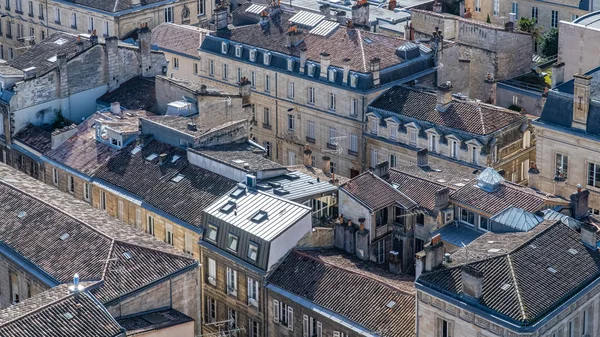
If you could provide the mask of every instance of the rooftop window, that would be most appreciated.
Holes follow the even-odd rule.
[[[123,253],[123,256],[128,260],[132,258],[132,256],[130,252],[128,251],[127,251]]]
[[[264,211],[260,210],[251,218],[251,220],[257,223],[258,223],[262,222],[268,218],[268,213]]]
[[[131,154],[135,155],[136,154],[140,152],[142,148],[140,147],[142,146],[136,146],[135,148],[131,150]]]
[[[248,253],[247,257],[253,261],[256,261],[259,247],[258,244],[257,244],[250,242],[249,245],[248,249]]]
[[[60,240],[64,241],[68,239],[70,236],[70,234],[66,233],[62,234],[59,238],[60,238]]]
[[[171,163],[175,163],[177,160],[181,158],[182,157],[178,155],[174,155],[172,158]]]
[[[225,205],[220,208],[220,211],[224,213],[230,213],[236,207],[236,203],[232,201],[228,201]]]
[[[146,157],[146,158],[147,161],[151,161],[157,158],[158,156],[158,154],[156,153],[152,153],[152,154]]]
[[[228,239],[227,248],[232,251],[235,252],[237,252],[238,241],[238,237],[236,235],[229,233],[228,235]]]
[[[218,227],[214,225],[210,224],[209,224],[206,230],[206,234],[205,237],[206,239],[211,241],[216,242],[217,238],[218,231]]]
[[[231,197],[235,199],[237,199],[239,198],[245,194],[245,188],[238,188],[230,194],[230,198]]]
[[[177,174],[176,176],[171,179],[171,181],[175,182],[176,183],[180,182],[185,176],[182,174]]]

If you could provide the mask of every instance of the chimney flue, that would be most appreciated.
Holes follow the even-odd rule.
[[[472,267],[467,265],[462,267],[461,273],[462,283],[462,290],[464,294],[476,300],[479,300],[483,294],[483,273],[480,271]]]
[[[166,163],[166,159],[167,155],[166,153],[163,153],[159,155],[159,165],[162,165]]]
[[[115,102],[111,103],[111,113],[117,115],[121,116],[121,112],[120,103],[118,102]]]
[[[419,167],[423,167],[428,166],[428,150],[425,148],[423,148],[417,151],[417,164]]]
[[[323,52],[320,55],[320,77],[326,79],[328,78],[328,72],[331,58],[329,53]]]
[[[598,244],[597,237],[597,227],[591,224],[586,223],[582,223],[580,230],[581,232],[581,239],[582,243],[591,248],[596,249]]]
[[[577,192],[573,193],[570,197],[571,207],[571,216],[574,218],[579,220],[588,216],[589,210],[589,196],[590,192],[587,190],[582,190],[581,186],[582,185],[578,184]]]
[[[452,85],[450,81],[444,83],[437,86],[437,97],[436,110],[440,112],[444,112],[452,101]]]

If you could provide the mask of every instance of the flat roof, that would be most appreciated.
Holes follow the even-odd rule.
[[[298,171],[293,171],[286,174],[273,178],[260,180],[257,182],[258,188],[268,193],[280,196],[287,199],[297,201],[303,201],[309,197],[325,195],[335,193],[338,189],[338,187],[329,183],[329,180],[322,180]]]

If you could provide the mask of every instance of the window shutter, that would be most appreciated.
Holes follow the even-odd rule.
[[[322,324],[321,322],[317,322],[317,337],[322,337]]]
[[[279,309],[279,301],[277,300],[273,300],[274,308],[274,321],[277,323],[279,323],[279,314],[280,316]]]
[[[303,315],[303,337],[308,337],[309,333],[309,320],[307,315]]]
[[[288,329],[291,331],[293,331],[293,308],[289,306],[288,307]]]

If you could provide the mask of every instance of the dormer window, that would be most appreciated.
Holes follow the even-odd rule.
[[[230,251],[237,252],[238,241],[238,237],[236,235],[229,233],[228,236],[228,240],[227,247]]]
[[[247,257],[251,260],[254,261],[256,261],[258,253],[259,248],[258,244],[257,244],[250,242],[249,244]]]
[[[227,54],[228,48],[228,46],[226,42],[222,42],[221,45],[221,51],[223,54]]]
[[[315,69],[315,65],[313,63],[309,63],[311,64],[308,64],[308,75],[312,77],[313,76],[314,76]]]
[[[271,53],[269,52],[265,52],[263,55],[263,62],[265,65],[269,65],[270,63],[271,57]]]
[[[390,135],[390,139],[395,140],[397,139],[397,125],[394,123],[389,122],[388,125],[389,130],[390,132],[389,137]]]
[[[358,75],[354,74],[351,74],[350,77],[350,83],[351,87],[356,88],[358,79]]]
[[[379,135],[378,134],[379,118],[371,118],[371,133],[375,135]]]
[[[218,227],[214,225],[210,224],[209,224],[205,232],[205,239],[215,242],[216,242],[217,238],[218,231]]]
[[[256,60],[256,53],[257,53],[256,49],[251,49],[249,53],[249,58],[251,62],[255,62]]]
[[[330,82],[334,82],[335,80],[335,76],[336,72],[335,69],[329,69],[328,72],[328,78]]]
[[[241,58],[242,54],[242,47],[241,45],[237,45],[236,47],[235,45],[235,56],[239,58]]]
[[[289,71],[293,71],[293,58],[292,60],[291,58],[287,60],[287,70]]]

